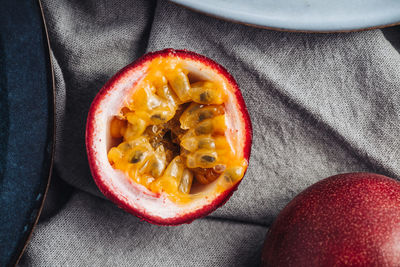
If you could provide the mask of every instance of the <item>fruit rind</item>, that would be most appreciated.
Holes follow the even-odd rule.
[[[279,214],[269,229],[264,244],[262,255],[263,266],[397,266],[400,260],[399,247],[400,219],[400,183],[396,180],[382,175],[371,173],[359,172],[340,174],[326,178],[310,186],[295,197]]]

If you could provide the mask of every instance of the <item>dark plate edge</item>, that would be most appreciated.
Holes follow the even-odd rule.
[[[221,16],[214,15],[198,9],[190,7],[180,3],[177,3],[173,1],[168,1],[178,6],[210,17],[237,24],[253,27],[255,28],[271,30],[283,32],[304,33],[345,33],[358,32],[370,30],[379,29],[400,25],[400,21],[388,24],[374,26],[370,27],[354,29],[344,30],[330,30],[324,31],[302,30],[298,30],[282,28],[275,27],[271,27],[248,23],[242,22],[238,20],[226,18]]]
[[[9,265],[12,266],[16,266],[20,260],[29,242],[32,235],[33,231],[37,224],[46,198],[50,183],[53,167],[53,161],[55,149],[55,134],[56,130],[55,117],[55,80],[52,60],[50,56],[50,48],[51,50],[47,27],[45,19],[42,5],[40,0],[37,0],[43,25],[43,30],[45,38],[45,46],[47,46],[47,53],[48,59],[47,63],[50,70],[50,76],[52,87],[52,102],[50,101],[49,105],[50,110],[49,123],[51,120],[53,130],[48,132],[52,135],[48,137],[52,144],[51,151],[49,156],[50,158],[49,170],[47,179],[47,183],[43,195],[35,220],[31,223],[29,232],[26,236],[25,242],[15,251],[20,251],[15,253]],[[49,73],[46,74],[49,76]]]

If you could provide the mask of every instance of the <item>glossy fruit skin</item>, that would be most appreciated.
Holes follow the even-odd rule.
[[[198,218],[203,217],[209,214],[219,207],[225,204],[237,189],[241,181],[237,182],[234,186],[221,193],[210,203],[193,212],[186,213],[180,216],[169,218],[163,218],[153,215],[148,214],[145,209],[138,209],[129,204],[129,203],[123,195],[117,193],[111,188],[104,183],[104,179],[100,176],[99,166],[96,162],[97,152],[92,147],[94,140],[95,132],[94,134],[95,115],[96,111],[101,108],[99,104],[106,95],[112,93],[113,87],[119,80],[127,78],[127,73],[133,70],[142,68],[147,62],[159,57],[179,56],[180,58],[195,60],[210,67],[218,74],[224,76],[227,81],[230,85],[235,95],[235,100],[239,106],[245,128],[245,140],[243,146],[243,157],[248,161],[250,157],[252,138],[252,127],[250,117],[241,92],[235,80],[226,69],[214,61],[204,56],[188,50],[177,50],[169,48],[160,51],[152,52],[146,54],[117,72],[103,87],[96,96],[91,105],[88,115],[86,127],[86,147],[90,169],[95,183],[103,194],[120,208],[152,224],[164,226],[174,226],[189,223]],[[148,193],[143,192],[145,196]]]
[[[350,173],[329,177],[311,186],[294,198],[280,213],[267,234],[262,254],[263,266],[309,266],[400,266],[400,182],[381,175],[369,173]]]

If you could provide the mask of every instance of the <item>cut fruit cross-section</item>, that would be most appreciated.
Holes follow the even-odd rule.
[[[167,49],[162,51],[147,54],[118,73],[103,87],[93,102],[89,112],[86,133],[86,143],[90,168],[95,181],[101,191],[121,208],[152,223],[163,225],[175,225],[189,222],[209,213],[225,202],[237,187],[244,175],[248,165],[251,143],[251,123],[242,96],[234,79],[224,68],[206,57],[184,50]]]

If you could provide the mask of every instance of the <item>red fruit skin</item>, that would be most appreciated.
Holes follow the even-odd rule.
[[[305,266],[309,267],[316,266],[400,266],[400,182],[381,175],[369,173],[350,173],[329,177],[313,185],[294,198],[280,213],[267,234],[262,254],[263,266],[294,266],[298,267]]]
[[[86,127],[86,147],[89,165],[95,183],[103,194],[120,208],[152,224],[163,226],[175,226],[183,224],[188,224],[198,218],[204,217],[225,204],[237,189],[241,181],[237,182],[233,187],[223,192],[209,204],[193,212],[185,214],[181,216],[167,219],[152,215],[147,214],[145,210],[141,211],[130,205],[125,197],[115,192],[104,183],[100,178],[99,169],[101,167],[96,164],[95,160],[97,152],[92,149],[92,145],[94,141],[94,119],[95,113],[102,99],[117,82],[124,77],[126,73],[133,69],[142,67],[147,62],[159,57],[178,56],[183,59],[185,58],[198,61],[212,68],[220,75],[224,76],[232,88],[235,94],[237,102],[240,107],[240,113],[242,114],[245,126],[245,140],[243,148],[243,154],[245,159],[249,162],[252,140],[252,127],[250,117],[241,92],[233,76],[223,67],[214,61],[204,56],[188,50],[176,50],[169,48],[162,50],[148,53],[138,59],[125,67],[115,74],[103,87],[96,96],[91,105],[88,115]]]

